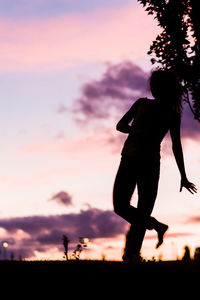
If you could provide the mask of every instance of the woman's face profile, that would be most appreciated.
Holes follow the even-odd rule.
[[[175,77],[174,75],[167,71],[155,71],[152,75],[150,79],[150,89],[154,98],[157,99],[162,100],[164,101],[168,99],[169,102],[172,98],[176,97],[179,89],[179,85],[178,81]]]

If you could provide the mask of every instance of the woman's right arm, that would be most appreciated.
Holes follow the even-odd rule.
[[[120,120],[117,124],[116,127],[117,130],[123,133],[131,133],[131,126],[128,124],[134,119],[138,105],[140,102],[142,98],[136,101],[126,113]]]
[[[185,170],[184,160],[182,146],[181,141],[180,130],[181,120],[181,116],[177,114],[176,118],[175,116],[174,118],[170,129],[170,133],[172,142],[172,148],[173,152],[179,171],[180,171],[181,179],[180,191],[182,191],[182,188],[185,187],[189,192],[193,193],[197,191],[195,185],[192,183],[188,181]]]

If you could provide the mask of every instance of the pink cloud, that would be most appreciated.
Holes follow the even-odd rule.
[[[81,157],[87,158],[96,157],[96,155],[100,153],[104,156],[105,152],[113,151],[117,147],[115,146],[121,147],[125,137],[123,134],[124,138],[119,135],[115,128],[99,128],[93,133],[72,139],[60,139],[59,143],[55,142],[55,140],[42,140],[29,144],[23,148],[20,154],[23,156],[35,155],[36,154],[55,155],[61,157],[70,157],[70,159]]]
[[[193,236],[194,234],[195,233],[183,232],[176,232],[172,233],[167,233],[165,236],[165,238],[177,238],[182,237]],[[145,236],[145,239],[157,239],[157,235],[155,234],[151,235],[149,235]]]
[[[117,60],[129,57],[136,59],[145,56],[152,39],[156,36],[157,31],[155,21],[145,13],[141,7],[132,5],[124,9],[114,9],[106,11],[96,12],[92,15],[82,14],[67,14],[60,17],[45,19],[21,19],[16,20],[8,19],[0,19],[0,32],[1,36],[0,43],[1,52],[0,63],[0,72],[13,71],[42,71],[68,67],[81,62],[92,62],[110,60]]]
[[[63,175],[66,174],[67,168],[63,167],[64,168],[51,168],[53,169],[43,171],[41,170],[37,172],[32,172],[24,174],[19,174],[15,175],[15,174],[6,175],[2,175],[0,176],[1,184],[5,186],[3,187],[14,188],[23,188],[29,186],[36,186],[34,185],[42,186],[48,182],[53,182],[57,176]]]
[[[187,223],[200,223],[200,216],[196,215],[198,216],[194,216],[188,217],[186,221],[184,222]]]

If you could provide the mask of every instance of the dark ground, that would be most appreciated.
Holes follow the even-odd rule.
[[[131,299],[141,299],[138,295],[158,298],[169,297],[172,299],[178,296],[178,299],[183,298],[190,297],[194,294],[197,299],[199,298],[200,288],[200,264],[195,262],[185,263],[177,261],[149,262],[142,263],[138,265],[120,262],[104,261],[86,261],[82,260],[78,261],[19,261],[0,261],[1,289],[7,289],[10,295],[14,293],[15,297],[19,295],[23,297],[25,292],[25,298],[36,297],[48,299],[49,297],[58,299],[59,298],[79,298],[83,299],[92,298],[114,298],[123,294],[123,299],[127,297]]]

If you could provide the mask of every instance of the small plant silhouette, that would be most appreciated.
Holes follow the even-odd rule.
[[[73,251],[72,255],[76,260],[80,260],[80,255],[84,248],[88,247],[88,246],[90,242],[88,238],[80,237],[79,238],[79,243],[77,245],[75,250]]]
[[[63,242],[63,245],[65,250],[64,253],[65,256],[63,256],[67,259],[65,260],[68,260],[68,247],[69,241],[70,241],[66,235],[63,235],[63,240],[62,238]]]

